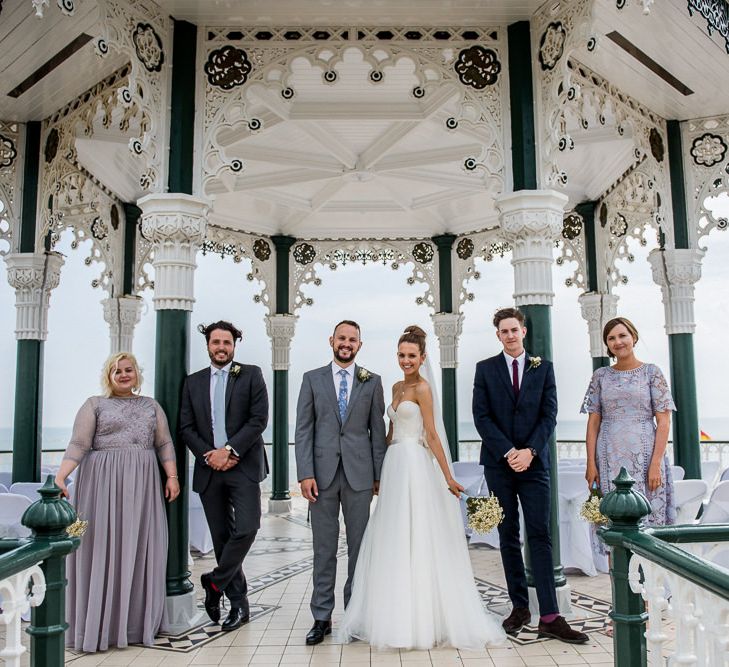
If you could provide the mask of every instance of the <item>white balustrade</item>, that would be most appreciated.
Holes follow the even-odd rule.
[[[18,573],[0,581],[0,605],[2,609],[0,616],[0,625],[5,625],[5,643],[0,648],[0,656],[7,667],[21,667],[21,657],[27,650],[21,641],[21,624],[22,616],[28,613],[31,607],[39,606],[44,600],[46,589],[45,578],[38,563]]]
[[[634,554],[631,558],[629,568],[630,589],[645,600],[649,617],[645,634],[648,653],[648,665],[655,667],[669,665],[704,667],[709,665],[718,667],[729,665],[729,601],[645,558]],[[712,562],[723,552],[724,559],[729,555],[729,542],[679,545],[687,551]]]

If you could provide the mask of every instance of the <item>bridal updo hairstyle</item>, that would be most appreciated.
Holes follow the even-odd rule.
[[[421,356],[425,354],[426,346],[426,338],[427,336],[424,330],[416,325],[410,325],[405,329],[398,342],[398,346],[403,343],[410,343],[418,345]]]
[[[639,339],[638,331],[634,324],[627,318],[623,317],[617,317],[608,321],[605,325],[602,332],[603,342],[606,348],[609,358],[614,359],[614,355],[611,353],[607,342],[608,336],[613,329],[617,326],[622,325],[626,328],[633,339],[633,343],[636,344]]]

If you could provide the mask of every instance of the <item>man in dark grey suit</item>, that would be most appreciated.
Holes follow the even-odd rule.
[[[362,344],[359,325],[348,320],[338,323],[329,341],[334,357],[332,362],[321,368],[304,373],[297,408],[295,447],[298,477],[303,495],[310,503],[314,556],[311,608],[315,623],[306,638],[307,645],[318,644],[331,632],[331,618],[334,602],[340,506],[344,516],[348,549],[348,576],[344,589],[345,608],[349,601],[354,570],[361,542],[369,516],[373,493],[377,493],[381,467],[385,452],[384,396],[380,377],[353,363]]]
[[[269,472],[262,435],[268,421],[268,396],[261,370],[258,366],[237,363],[233,359],[236,341],[242,338],[241,332],[229,322],[221,321],[198,328],[205,335],[211,366],[186,377],[180,409],[180,436],[195,457],[193,488],[200,496],[213,541],[217,565],[211,572],[202,575],[201,584],[205,592],[205,608],[214,624],[220,621],[220,600],[224,593],[230,601],[230,611],[221,628],[226,631],[234,630],[250,619],[246,580],[242,570],[242,563],[255,539],[261,517],[260,483]]]

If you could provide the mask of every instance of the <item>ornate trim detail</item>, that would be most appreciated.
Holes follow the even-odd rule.
[[[697,165],[709,168],[723,161],[727,151],[727,145],[724,141],[721,136],[707,132],[701,136],[694,139],[691,146],[690,153],[694,163]]]
[[[139,22],[131,35],[137,57],[147,70],[149,72],[160,72],[164,61],[164,52],[161,39],[152,26],[148,23],[143,23]]]
[[[209,84],[226,91],[245,84],[252,69],[252,65],[245,51],[226,44],[221,48],[210,51],[204,69]]]
[[[141,318],[144,302],[142,298],[137,296],[124,296],[120,297],[108,298],[101,301],[104,319],[110,327],[110,354],[123,351],[133,351],[134,330]]]
[[[548,71],[554,69],[564,53],[564,49],[566,38],[566,31],[561,21],[556,21],[548,24],[540,40],[538,56],[542,70]]]
[[[47,340],[47,319],[51,292],[59,285],[61,268],[65,261],[60,253],[50,252],[48,253],[27,253],[9,254],[5,256],[8,282],[16,291],[16,325],[15,334],[17,340]]]
[[[464,317],[462,313],[447,313],[441,312],[432,314],[431,318],[433,322],[435,334],[439,340],[440,354],[440,362],[441,368],[457,368],[458,364],[458,344],[459,338],[462,332],[462,326]]]
[[[460,52],[454,65],[455,70],[461,82],[477,90],[481,90],[496,83],[501,69],[501,64],[495,51],[479,45],[474,45]]]
[[[0,256],[14,251],[13,240],[16,234],[19,216],[16,207],[20,202],[16,200],[21,191],[22,168],[23,156],[17,152],[17,146],[21,145],[23,134],[20,123],[14,122],[8,122],[0,120]]]
[[[480,279],[481,273],[476,268],[475,259],[480,258],[488,262],[492,261],[498,254],[501,258],[507,253],[511,252],[511,247],[499,238],[500,228],[496,228],[467,234],[458,238],[455,243],[456,252],[453,258],[453,303],[459,307],[466,302],[474,300],[474,294],[468,290],[468,282]]]
[[[649,134],[649,142],[651,153],[656,161],[659,163],[663,162],[665,154],[665,146],[661,133],[655,128],[651,128]]]
[[[272,367],[274,371],[288,370],[290,365],[289,357],[292,340],[295,334],[296,323],[299,316],[288,314],[266,315],[266,331],[272,342]]]
[[[0,134],[0,169],[11,168],[18,154],[15,143],[12,138]]]
[[[688,0],[688,12],[691,17],[695,9],[707,22],[707,32],[710,37],[715,30],[725,41],[725,49],[729,55],[729,7],[725,1],[721,0]]]
[[[592,292],[581,294],[578,298],[582,316],[587,321],[590,345],[590,354],[592,358],[605,357],[607,353],[602,340],[602,332],[606,323],[617,315],[617,306],[619,299],[617,295]]]
[[[694,285],[701,279],[701,265],[705,252],[699,248],[681,249],[653,249],[648,256],[654,282],[661,287],[666,322],[665,329],[667,334],[694,334],[696,326],[694,311]]]
[[[583,291],[587,289],[587,264],[583,230],[584,226],[584,218],[575,211],[571,211],[564,215],[561,237],[559,244],[561,250],[556,259],[556,265],[561,266],[572,261],[577,264],[574,273],[565,280],[565,285],[569,287],[574,285]]]

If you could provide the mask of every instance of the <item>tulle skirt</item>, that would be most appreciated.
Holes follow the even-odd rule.
[[[475,585],[458,500],[448,492],[443,476],[426,449],[415,441],[390,444],[383,464],[378,501],[367,527],[360,550],[354,577],[352,595],[338,632],[339,640],[360,639],[377,648],[427,649],[439,646],[478,650],[487,645],[498,645],[506,640],[498,618],[485,610]]]

